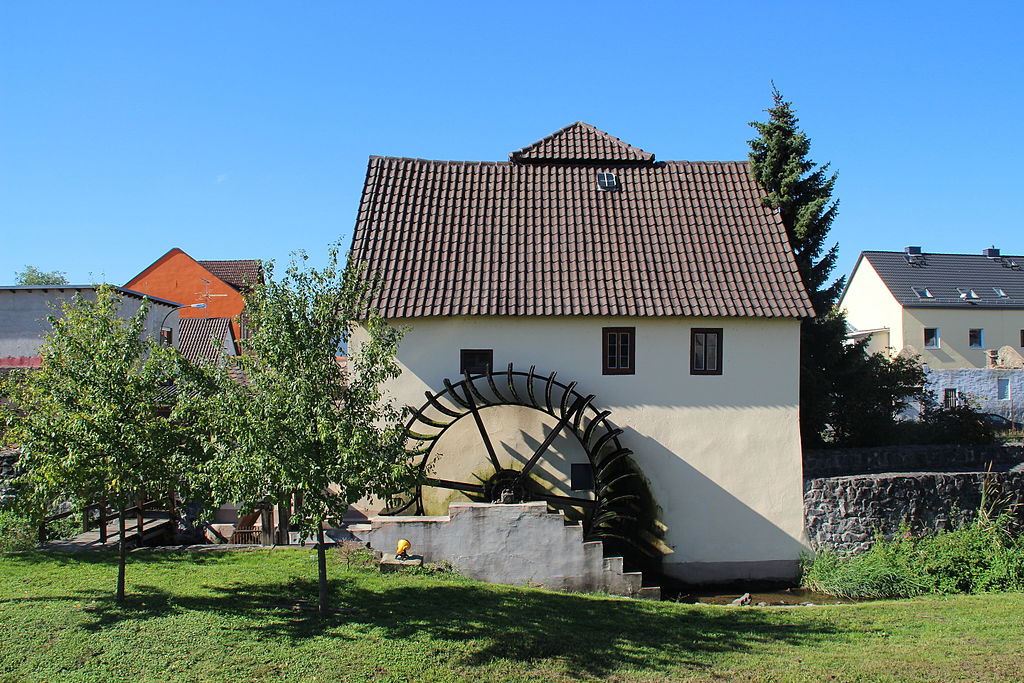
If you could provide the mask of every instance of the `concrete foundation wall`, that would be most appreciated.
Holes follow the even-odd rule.
[[[603,558],[602,542],[582,542],[582,528],[578,525],[566,525],[561,514],[548,514],[546,502],[518,504],[452,503],[446,516],[411,516],[375,517],[367,524],[348,525],[347,531],[356,538],[383,552],[394,552],[399,539],[404,538],[412,543],[411,555],[421,555],[426,562],[448,561],[466,576],[488,582],[515,585],[527,585],[555,590],[598,592],[635,597],[641,594],[641,574],[623,571],[621,558]]]

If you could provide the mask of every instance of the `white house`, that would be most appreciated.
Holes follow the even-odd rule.
[[[778,216],[761,206],[762,190],[750,179],[745,162],[664,161],[579,121],[496,162],[443,161],[371,157],[350,256],[381,282],[373,303],[392,323],[409,328],[398,355],[403,373],[389,388],[401,403],[418,409],[409,428],[431,483],[409,498],[405,513],[444,514],[450,501],[542,499],[571,518],[620,514],[640,518],[629,541],[660,560],[667,575],[706,583],[744,578],[793,578],[804,548],[801,449],[798,426],[799,320],[813,313]],[[609,480],[613,458],[633,464],[643,479],[635,489]]]
[[[968,396],[984,410],[1016,419],[1020,417],[1024,391],[1024,273],[1024,257],[1004,255],[995,247],[982,250],[980,254],[951,254],[927,253],[914,245],[903,252],[868,251],[861,253],[838,304],[846,312],[852,338],[869,337],[868,350],[919,357],[928,371],[929,384],[941,400],[950,405]]]

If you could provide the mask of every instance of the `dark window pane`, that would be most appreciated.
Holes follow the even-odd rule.
[[[493,366],[493,349],[462,349],[460,353],[460,373],[483,374],[488,366]]]
[[[570,483],[570,488],[575,491],[584,490],[591,490],[594,488],[593,481],[593,469],[591,464],[586,463],[584,464],[571,464]]]

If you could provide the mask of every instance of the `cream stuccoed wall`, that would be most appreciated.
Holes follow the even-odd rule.
[[[1021,334],[1024,329],[1024,310],[1000,310],[973,308],[969,309],[905,308],[903,315],[904,344],[913,346],[920,353],[922,362],[935,369],[984,368],[988,363],[987,349],[998,349],[1007,344],[1020,351]],[[940,342],[938,349],[924,349],[924,328],[939,328]],[[973,328],[983,329],[983,348],[977,349],[969,347],[969,330]]]
[[[888,329],[888,334],[874,334],[869,344],[870,353],[888,349],[893,354],[897,353],[906,345],[903,341],[903,309],[873,267],[866,259],[861,258],[851,276],[849,284],[838,304],[839,309],[846,311],[848,324],[859,330]],[[884,342],[880,339],[884,336]]]
[[[647,478],[667,530],[664,541],[675,551],[664,559],[666,572],[693,581],[722,581],[740,578],[792,578],[804,544],[801,449],[798,429],[799,327],[798,320],[745,318],[451,317],[391,321],[410,328],[400,347],[399,359],[403,372],[388,388],[401,405],[421,406],[425,391],[442,391],[444,378],[459,380],[460,349],[493,349],[496,370],[511,362],[522,371],[534,364],[541,375],[557,370],[560,382],[577,381],[580,394],[596,394],[595,406],[612,411],[609,419],[626,432],[620,437]],[[434,446],[441,453],[434,476],[462,475],[461,480],[488,471],[485,452],[470,418],[465,418]],[[542,420],[519,409],[492,407],[487,418],[501,433],[494,444],[505,464],[521,463],[523,446],[536,445],[547,433]],[[636,327],[636,375],[603,375],[601,369],[601,327]],[[723,327],[723,375],[690,376],[688,360],[691,327]],[[569,465],[586,457],[565,439],[555,444],[558,455],[545,465],[543,479],[556,487],[565,485]],[[436,508],[463,499],[456,492],[443,492],[429,504]],[[351,342],[358,353],[359,334]]]

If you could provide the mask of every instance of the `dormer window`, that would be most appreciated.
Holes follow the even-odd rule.
[[[607,191],[618,189],[618,182],[615,174],[611,173],[597,173],[598,190]]]
[[[924,287],[912,287],[913,292],[920,298],[934,298],[933,294],[932,294],[928,288]]]

